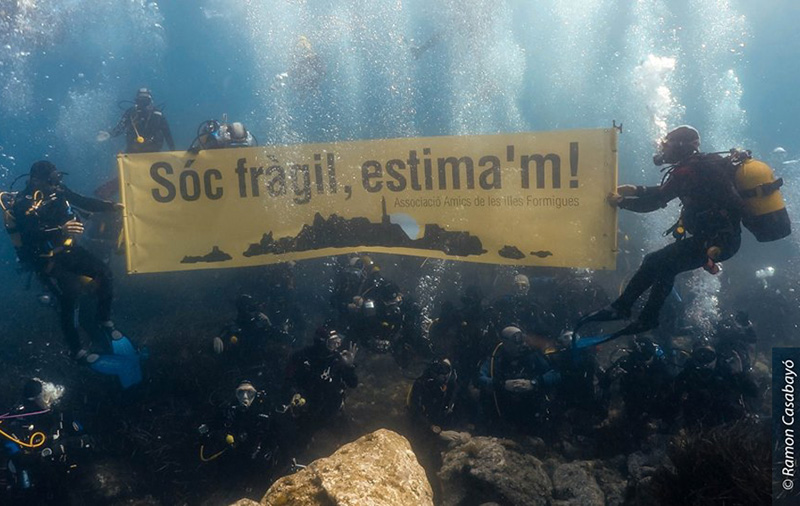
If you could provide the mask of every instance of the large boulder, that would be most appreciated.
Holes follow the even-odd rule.
[[[605,495],[598,484],[594,476],[595,469],[593,463],[588,461],[578,461],[562,464],[553,472],[554,499],[558,499],[553,503],[559,506],[606,506]]]
[[[272,485],[260,503],[264,506],[433,506],[433,493],[424,471],[417,461],[408,441],[397,433],[384,429],[380,429],[342,447],[329,457],[315,461],[306,468],[295,474],[281,478]]]
[[[517,505],[544,506],[550,503],[552,495],[552,483],[541,461],[529,454],[524,453],[517,444],[509,440],[485,437],[474,437],[452,448],[444,455],[443,464],[439,474],[442,485],[442,506],[454,506],[464,504],[478,504],[491,501],[504,505]]]

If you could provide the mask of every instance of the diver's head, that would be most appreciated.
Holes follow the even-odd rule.
[[[221,125],[219,121],[214,119],[203,121],[198,129],[198,135],[205,135],[212,134],[218,131]]]
[[[234,122],[229,125],[229,130],[230,136],[232,141],[238,142],[242,142],[246,140],[248,135],[247,130],[241,122]]]
[[[349,258],[344,269],[344,273],[347,279],[352,282],[361,282],[366,276],[366,271],[364,267],[364,263],[360,256],[354,255]]]
[[[144,109],[152,105],[153,101],[152,95],[149,89],[143,87],[138,90],[135,97],[134,102],[137,109]]]
[[[63,395],[64,391],[64,387],[50,382],[43,381],[38,378],[32,378],[26,382],[23,388],[23,395],[27,401],[35,403],[40,409],[51,409],[60,399]]]
[[[699,368],[709,369],[713,369],[716,364],[717,355],[715,349],[709,345],[702,345],[695,348],[692,353],[692,359]]]
[[[440,388],[445,386],[448,382],[452,374],[453,370],[452,365],[448,358],[434,360],[427,368],[425,373],[428,379]]]
[[[327,351],[332,353],[337,351],[341,348],[343,340],[342,336],[335,329],[331,329],[324,327],[319,327],[315,333],[315,341],[318,346],[324,347]]]
[[[63,173],[59,172],[56,167],[52,162],[45,160],[41,160],[34,163],[31,167],[29,174],[29,184],[32,188],[41,189],[51,189],[60,185],[62,180]]]
[[[253,403],[257,396],[257,391],[253,385],[248,381],[244,380],[237,387],[235,392],[238,403],[243,407],[248,408]]]
[[[514,290],[515,295],[525,296],[529,293],[530,285],[529,278],[523,274],[517,274],[514,278],[513,282]]]
[[[678,163],[699,151],[700,143],[700,137],[699,133],[695,128],[688,125],[682,125],[669,132],[660,143],[658,151],[653,158],[654,165],[673,164]]]
[[[259,311],[259,306],[253,297],[247,294],[240,294],[236,300],[236,307],[239,318],[246,318],[251,316]]]
[[[520,328],[514,325],[509,325],[502,329],[501,334],[501,340],[504,346],[503,347],[510,355],[515,356],[524,352],[527,347],[525,335]]]
[[[646,337],[637,335],[637,336],[633,338],[633,349],[636,354],[640,356],[643,360],[648,361],[656,357],[659,351],[658,345],[652,340]]]
[[[387,282],[381,286],[378,292],[380,299],[384,304],[386,306],[390,306],[399,308],[403,300],[403,294],[398,285],[392,282]]]

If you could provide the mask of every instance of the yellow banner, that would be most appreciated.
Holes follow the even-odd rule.
[[[450,137],[414,138],[209,150],[197,153],[179,152],[118,155],[118,161],[123,202],[128,271],[138,273],[249,266],[339,254],[355,251],[403,254],[486,263],[604,269],[615,268],[616,212],[604,199],[617,185],[617,134],[613,129],[603,129]]]

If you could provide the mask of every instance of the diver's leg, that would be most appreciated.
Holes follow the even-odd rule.
[[[641,265],[628,284],[618,299],[610,305],[614,308],[629,313],[633,305],[638,298],[659,279],[663,277],[663,273],[665,266],[669,263],[678,242],[675,242],[659,250],[646,255]]]
[[[77,275],[89,277],[95,282],[97,287],[96,291],[97,301],[96,320],[101,323],[110,321],[113,296],[113,283],[111,271],[107,265],[88,251],[80,247],[76,247],[67,252],[63,253],[63,258],[59,258],[59,264],[66,270]]]
[[[65,341],[69,348],[71,354],[74,358],[81,349],[80,335],[79,331],[77,295],[68,289],[60,289],[57,295],[60,310],[59,312],[61,328]],[[58,284],[57,280],[53,279],[52,283]]]
[[[674,286],[675,277],[680,273],[690,271],[703,266],[708,260],[706,249],[707,241],[697,237],[691,237],[677,242],[669,246],[669,254],[663,258],[657,273],[646,304],[636,322],[618,332],[619,335],[627,335],[646,331],[658,326],[659,313],[662,307]]]
[[[613,302],[610,306],[588,314],[579,320],[574,330],[578,330],[587,323],[598,321],[611,321],[625,319],[630,317],[632,307],[636,300],[658,279],[662,264],[666,262],[670,254],[669,248],[674,245],[670,245],[657,251],[646,255],[641,265],[632,278],[619,298]]]

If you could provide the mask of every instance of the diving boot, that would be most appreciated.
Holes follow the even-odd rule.
[[[623,310],[615,308],[612,305],[588,314],[580,319],[573,330],[577,331],[584,325],[591,322],[601,322],[621,320],[629,318],[631,314],[630,310]]]
[[[123,338],[123,334],[115,328],[114,323],[110,320],[102,322],[99,322],[99,327],[101,332],[108,342],[112,343],[122,338]]]
[[[96,353],[91,353],[86,349],[81,349],[74,354],[73,358],[78,364],[83,365],[90,365],[96,361],[99,357]]]

